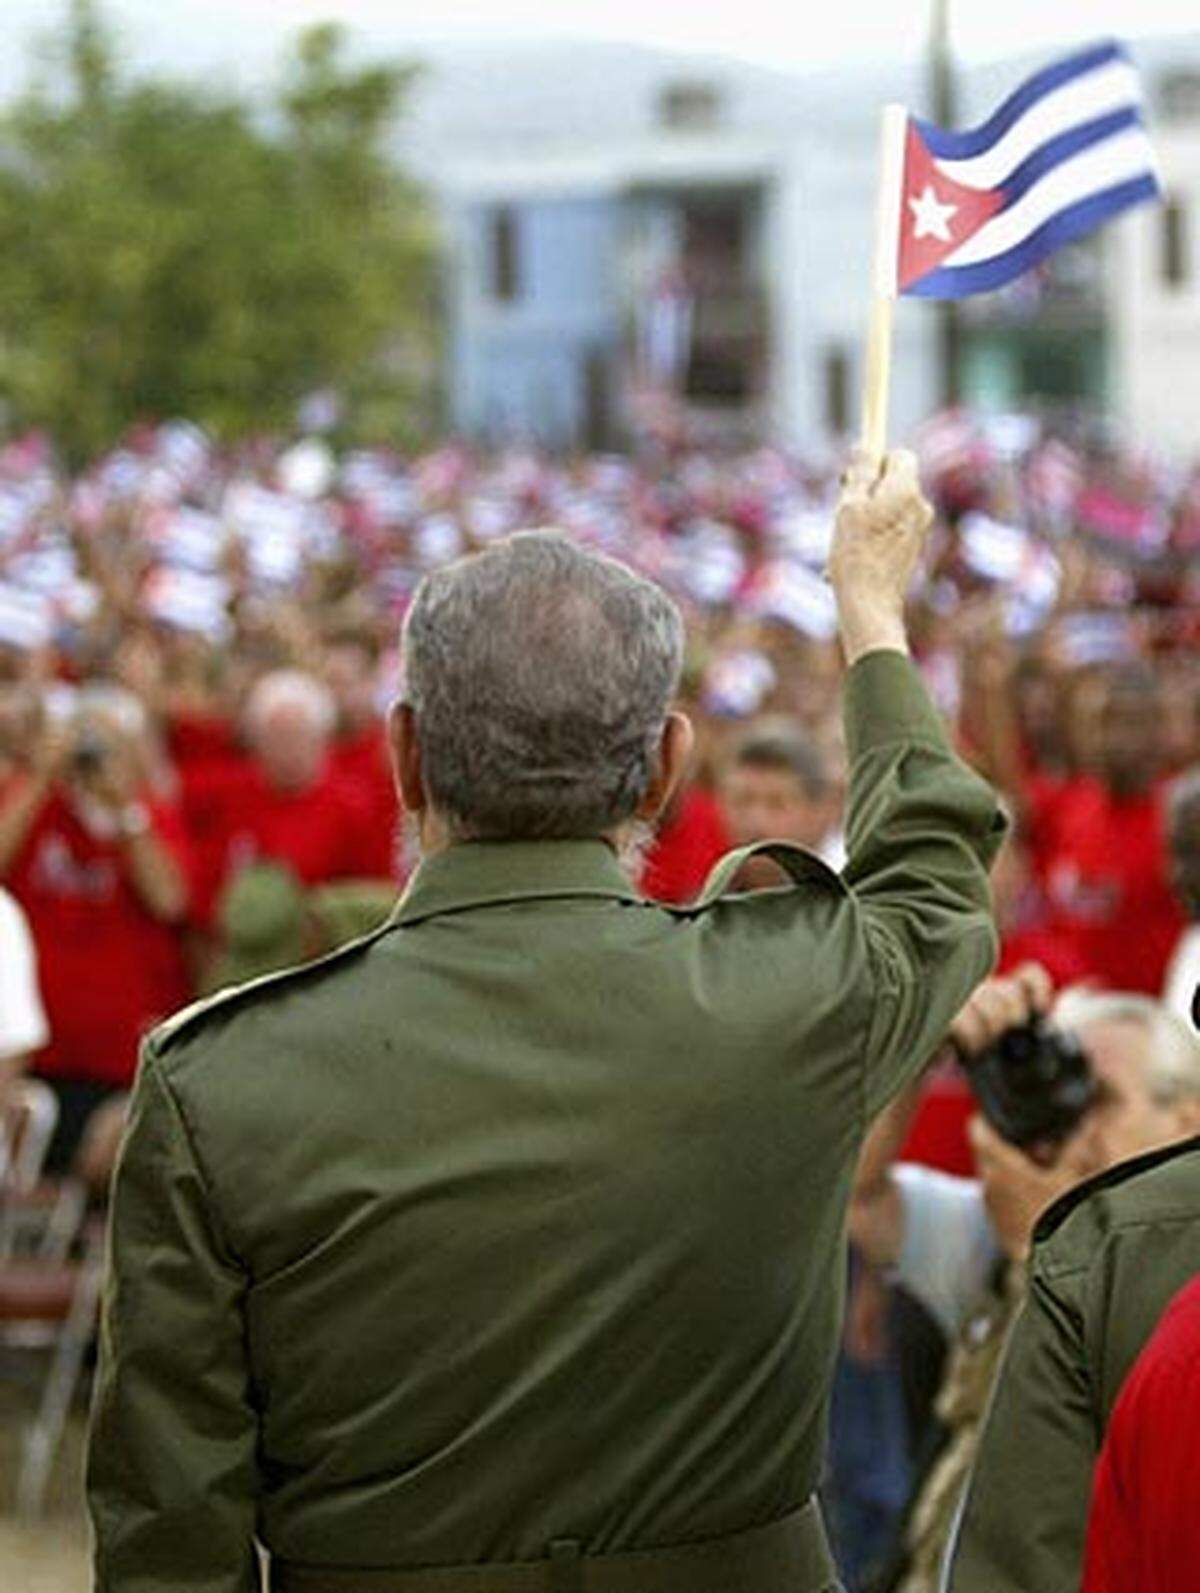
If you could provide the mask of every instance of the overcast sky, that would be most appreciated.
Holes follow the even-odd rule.
[[[335,18],[351,27],[363,48],[395,54],[412,53],[429,44],[582,38],[610,40],[725,54],[785,69],[914,54],[921,49],[931,0],[844,0],[818,9],[799,0],[105,0],[105,10],[119,25],[129,57],[139,65],[205,73],[217,70],[250,84],[263,79],[278,58],[282,42],[306,23]],[[954,43],[964,57],[979,59],[1071,44],[1114,33],[1123,37],[1200,29],[1199,0],[952,0]],[[67,0],[0,0],[4,27],[0,61],[0,97],[22,82],[26,43],[67,13]],[[809,19],[816,9],[824,13],[818,23]]]

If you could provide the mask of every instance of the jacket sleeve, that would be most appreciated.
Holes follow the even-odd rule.
[[[992,789],[955,756],[914,664],[900,653],[880,651],[858,660],[846,680],[845,711],[850,778],[845,879],[857,903],[871,970],[873,1012],[866,1054],[866,1111],[871,1118],[929,1061],[961,1006],[994,963],[997,947],[988,872],[1007,827]]]
[[[183,1116],[150,1039],[145,1049],[111,1205],[109,1266],[102,1317],[100,1361],[89,1442],[87,1478],[95,1548],[95,1593],[157,1593],[186,1584],[193,1593],[254,1593],[259,1586],[255,1547],[257,1422],[249,1385],[242,1307],[247,1279],[221,1234]]]
[[[1079,1587],[1097,1438],[1095,1402],[1087,1371],[1081,1314],[1071,1303],[1070,1288],[1056,1279],[1053,1286],[1035,1272],[1024,1310],[1016,1323],[982,1434],[981,1444],[951,1555],[947,1583],[950,1593],[1059,1593]]]

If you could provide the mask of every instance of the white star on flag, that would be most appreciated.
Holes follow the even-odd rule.
[[[933,185],[927,183],[920,198],[911,198],[907,201],[914,215],[916,240],[931,236],[943,242],[952,242],[950,219],[957,213],[958,207],[952,204],[940,202]]]

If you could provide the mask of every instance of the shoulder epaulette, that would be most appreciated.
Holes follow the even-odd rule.
[[[715,864],[691,910],[710,906],[724,895],[748,859],[758,855],[768,856],[786,873],[793,884],[814,883],[845,893],[847,888],[842,877],[814,852],[796,843],[783,841],[761,841],[737,849],[727,854]]]
[[[1034,1242],[1039,1243],[1051,1237],[1074,1211],[1094,1195],[1120,1186],[1169,1162],[1200,1151],[1200,1135],[1118,1163],[1073,1187],[1053,1202],[1039,1218],[1034,1229]]]
[[[259,976],[243,983],[227,987],[192,1003],[159,1024],[147,1037],[146,1045],[159,1055],[194,1031],[209,1015],[219,1012],[227,1014],[233,1010],[279,988],[298,984],[324,975],[334,966],[351,959],[374,943],[394,927],[394,913],[373,930],[309,961]]]

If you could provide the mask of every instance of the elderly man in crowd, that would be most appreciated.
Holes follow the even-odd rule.
[[[557,534],[522,534],[427,577],[406,619],[404,700],[392,717],[396,767],[425,855],[390,923],[340,955],[217,999],[167,1026],[148,1042],[113,1202],[111,1270],[88,1468],[99,1593],[144,1593],[185,1583],[206,1593],[248,1593],[257,1586],[256,1537],[266,1546],[279,1593],[518,1593],[524,1589],[816,1593],[836,1581],[814,1502],[842,1293],[846,1199],[865,1124],[918,1069],[996,953],[985,872],[1004,828],[991,790],[955,759],[907,652],[902,605],[930,518],[908,456],[891,456],[883,470],[856,468],[839,508],[831,566],[847,660],[846,711],[851,770],[847,868],[841,878],[798,848],[772,847],[792,882],[784,889],[723,897],[745,856],[733,853],[694,906],[673,910],[640,899],[620,863],[632,836],[659,811],[687,758],[689,723],[670,709],[683,654],[680,616],[664,592]]]
[[[378,836],[372,831],[370,807],[357,789],[332,766],[331,749],[337,710],[330,691],[314,677],[297,670],[279,670],[263,676],[250,691],[244,714],[244,732],[252,757],[242,763],[205,768],[185,783],[185,811],[200,857],[198,915],[204,920],[220,907],[222,896],[245,866],[267,861],[285,865],[302,885],[377,874],[382,868]]]
[[[936,1410],[947,1436],[910,1512],[904,1570],[895,1584],[906,1593],[934,1593],[1007,1333],[1024,1297],[1025,1268],[1036,1220],[1056,1198],[1095,1172],[1200,1133],[1200,1039],[1164,1006],[1141,995],[1097,993],[1079,989],[1066,992],[1053,1007],[1055,1026],[1078,1037],[1097,1083],[1096,1101],[1077,1130],[1050,1158],[1035,1160],[1003,1140],[979,1118],[971,1125],[979,1177],[966,1180],[895,1159],[915,1102],[911,1093],[898,1099],[871,1132],[858,1173],[850,1217],[850,1235],[869,1262],[887,1268],[935,1317],[954,1346]],[[1030,964],[1010,978],[990,980],[977,991],[950,1028],[949,1042],[961,1056],[979,1054],[1004,1033],[1052,1007],[1052,984],[1042,968]]]

